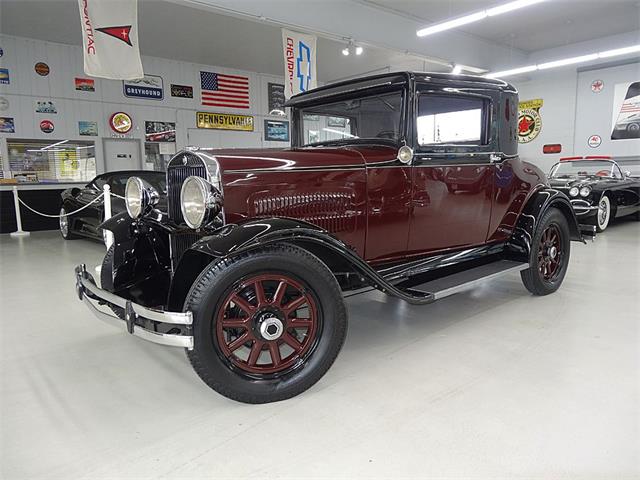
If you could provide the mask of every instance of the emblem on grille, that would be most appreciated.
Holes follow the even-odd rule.
[[[184,155],[182,159],[182,163],[185,167],[187,165],[188,161],[186,154],[185,157]]]

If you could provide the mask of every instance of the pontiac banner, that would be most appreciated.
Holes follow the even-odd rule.
[[[246,131],[254,131],[254,117],[246,115],[219,113],[201,112],[196,112],[196,122],[197,128],[216,129]]]
[[[131,80],[143,78],[143,69],[140,56],[138,40],[137,9],[137,0],[78,0],[83,38],[84,70],[86,74],[95,77],[119,80]]]
[[[283,49],[284,54],[285,76],[285,96],[287,100],[294,95],[316,88],[317,84],[316,63],[316,37],[311,35],[307,35],[284,29],[282,29]]]

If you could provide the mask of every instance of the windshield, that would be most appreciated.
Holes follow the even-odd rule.
[[[325,104],[301,109],[300,117],[303,127],[303,146],[317,144],[348,143],[355,140],[370,139],[379,139],[397,141],[401,138],[402,92],[398,91]]]
[[[618,167],[612,162],[600,160],[596,161],[577,160],[575,161],[565,161],[557,164],[551,169],[550,178],[561,178],[588,177],[592,176],[614,178],[621,178],[621,174]]]

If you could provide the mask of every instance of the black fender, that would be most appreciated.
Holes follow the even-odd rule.
[[[519,217],[512,236],[506,246],[514,256],[523,261],[528,261],[533,237],[540,219],[547,211],[550,208],[554,207],[561,211],[567,220],[570,230],[571,240],[586,243],[582,235],[578,221],[569,199],[564,193],[556,189],[547,187],[543,187],[532,194],[527,201]]]
[[[411,303],[418,304],[430,303],[433,299],[429,296],[421,297],[406,293],[388,282],[345,243],[332,236],[329,232],[307,222],[286,218],[265,218],[252,220],[238,224],[230,224],[218,229],[210,235],[201,239],[185,252],[174,272],[167,306],[168,310],[181,310],[185,299],[192,285],[203,270],[212,262],[230,258],[274,243],[288,243],[297,245],[315,255],[333,271],[348,272],[359,275],[367,284],[384,292],[398,297]]]
[[[150,222],[139,222],[131,218],[127,212],[121,212],[102,223],[99,227],[111,231],[114,238],[114,249],[111,291],[120,296],[131,300],[142,305],[153,306],[160,306],[166,304],[171,278],[171,263],[169,253],[169,239],[167,231]]]

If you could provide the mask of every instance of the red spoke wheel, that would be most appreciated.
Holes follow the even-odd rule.
[[[196,372],[207,385],[229,398],[248,403],[263,403],[284,400],[302,392],[310,387],[322,377],[337,357],[346,337],[347,317],[340,287],[332,273],[322,261],[304,249],[291,245],[283,244],[252,251],[210,264],[194,283],[185,301],[184,309],[192,311],[194,319],[192,327],[194,346],[187,354]]]
[[[567,219],[561,211],[551,206],[541,217],[531,243],[530,260],[529,258],[530,268],[521,272],[521,277],[526,288],[535,295],[545,295],[556,291],[561,284],[566,273],[570,254],[570,234]]]
[[[276,374],[284,372],[302,362],[316,341],[320,319],[317,303],[312,294],[297,280],[285,274],[262,273],[244,279],[236,285],[223,301],[217,313],[216,324],[216,340],[222,354],[235,367],[249,374]]]

